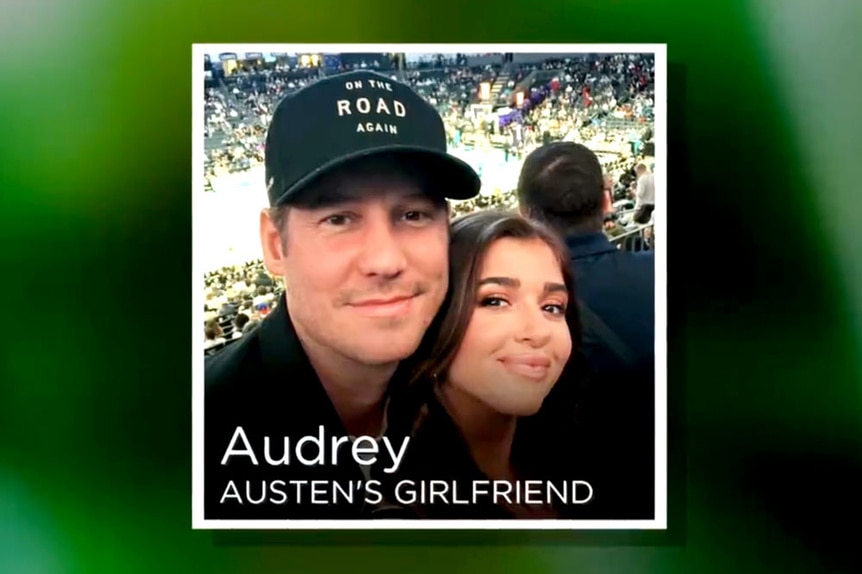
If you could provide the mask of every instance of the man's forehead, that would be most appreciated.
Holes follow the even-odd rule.
[[[424,199],[431,201],[435,199],[418,180],[405,174],[391,173],[374,174],[364,173],[362,174],[347,174],[329,179],[311,187],[297,198],[297,207],[311,209],[349,202],[370,202]]]
[[[390,174],[368,175],[364,174],[351,178],[346,178],[338,182],[332,189],[333,195],[354,199],[393,197],[392,198],[413,196],[420,197],[428,197],[428,194],[419,181],[406,175],[396,174]]]

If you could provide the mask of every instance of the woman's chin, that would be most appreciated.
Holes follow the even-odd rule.
[[[522,417],[532,416],[538,413],[541,407],[542,402],[525,401],[520,402],[515,402],[504,405],[498,410],[503,414],[511,416]]]

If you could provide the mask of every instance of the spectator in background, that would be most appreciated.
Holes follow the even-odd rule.
[[[608,198],[612,201],[613,192],[614,184],[614,179],[611,174],[605,173],[603,180],[603,191],[607,194]]]
[[[234,326],[235,328],[232,337],[234,338],[238,338],[242,336],[244,327],[248,324],[250,320],[249,316],[243,313],[238,313],[234,320]]]
[[[250,293],[244,296],[243,302],[240,305],[240,312],[245,314],[250,315],[253,308],[253,304],[252,299]]]
[[[605,216],[604,225],[604,232],[608,237],[613,238],[623,235],[626,231],[624,227],[619,223],[618,218],[615,214],[609,214]]]
[[[518,183],[518,197],[522,213],[550,225],[564,237],[569,248],[581,311],[584,353],[593,372],[593,379],[582,395],[584,433],[590,437],[592,463],[607,470],[612,491],[604,496],[615,497],[621,510],[652,512],[653,473],[654,369],[655,312],[654,307],[654,257],[652,252],[630,253],[617,249],[602,231],[609,200],[602,168],[596,155],[583,145],[567,142],[557,142],[534,150],[524,161]]]
[[[271,277],[264,272],[260,271],[254,281],[254,284],[258,286],[269,287],[273,286],[273,281]]]
[[[214,310],[207,304],[205,304],[205,313],[204,318],[205,324],[214,319],[218,319],[218,313]]]
[[[226,342],[223,336],[223,330],[216,319],[212,319],[205,324],[205,350],[222,344]]]
[[[653,214],[655,201],[655,187],[654,174],[649,170],[645,164],[639,163],[635,168],[637,179],[635,195],[636,202],[635,209],[634,221],[640,224],[645,224],[649,222]]]
[[[232,317],[237,313],[238,309],[239,303],[234,293],[231,293],[229,296],[227,301],[220,307],[219,312],[220,316]]]
[[[273,296],[270,287],[260,286],[257,289],[257,293],[253,300],[253,307],[258,308],[266,307],[270,306],[273,300]]]

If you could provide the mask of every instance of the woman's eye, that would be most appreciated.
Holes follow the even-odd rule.
[[[544,306],[544,310],[553,314],[558,315],[564,315],[566,311],[566,307],[564,305],[556,304],[549,304]]]
[[[480,305],[484,307],[501,307],[509,304],[504,298],[498,297],[490,296],[492,297],[486,297],[481,300]]]

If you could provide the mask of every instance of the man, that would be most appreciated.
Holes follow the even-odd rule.
[[[348,489],[368,479],[353,456],[360,443],[366,451],[372,447],[352,437],[380,437],[386,426],[385,400],[390,388],[400,382],[396,367],[415,351],[444,298],[448,287],[448,199],[468,199],[478,194],[480,179],[468,165],[446,153],[445,127],[436,110],[406,86],[374,72],[358,71],[326,78],[284,99],[274,112],[266,139],[265,170],[270,207],[260,214],[260,233],[265,265],[272,275],[283,277],[285,293],[269,316],[256,329],[206,363],[205,450],[205,518],[359,518],[369,516],[362,492],[337,504],[314,504],[310,491],[288,481],[327,481],[321,499],[332,500],[333,481]],[[322,431],[325,454],[315,459],[320,449],[308,440],[302,458],[292,450],[303,437],[317,437]],[[281,460],[287,450],[291,460],[274,466],[263,461],[266,436],[272,458]],[[396,459],[379,447],[378,461],[386,465]],[[258,464],[247,454],[227,455],[254,449]]]
[[[613,205],[613,193],[615,182],[614,177],[612,174],[605,172],[603,179],[603,190],[607,197],[606,198],[608,204],[604,214],[607,215],[615,212]]]
[[[634,129],[630,131],[628,140],[629,142],[631,154],[633,158],[637,158],[640,153],[640,149],[642,144],[641,140],[641,136]]]
[[[583,351],[594,374],[590,385],[579,398],[583,411],[587,449],[593,456],[593,470],[601,473],[597,479],[595,504],[590,505],[597,518],[647,518],[652,513],[654,350],[654,257],[652,252],[632,253],[618,250],[602,231],[606,214],[610,208],[610,199],[600,163],[595,154],[583,145],[570,142],[556,142],[533,151],[525,160],[518,181],[518,199],[523,215],[543,221],[558,231],[568,245],[580,304],[583,333]]]
[[[635,196],[636,202],[633,220],[640,224],[645,224],[649,222],[655,207],[655,189],[654,174],[642,163],[638,163],[635,168],[635,172],[637,179]]]
[[[603,190],[604,196],[603,200],[604,232],[608,237],[613,238],[625,233],[625,228],[620,225],[613,202],[614,176],[604,171],[603,182]]]

